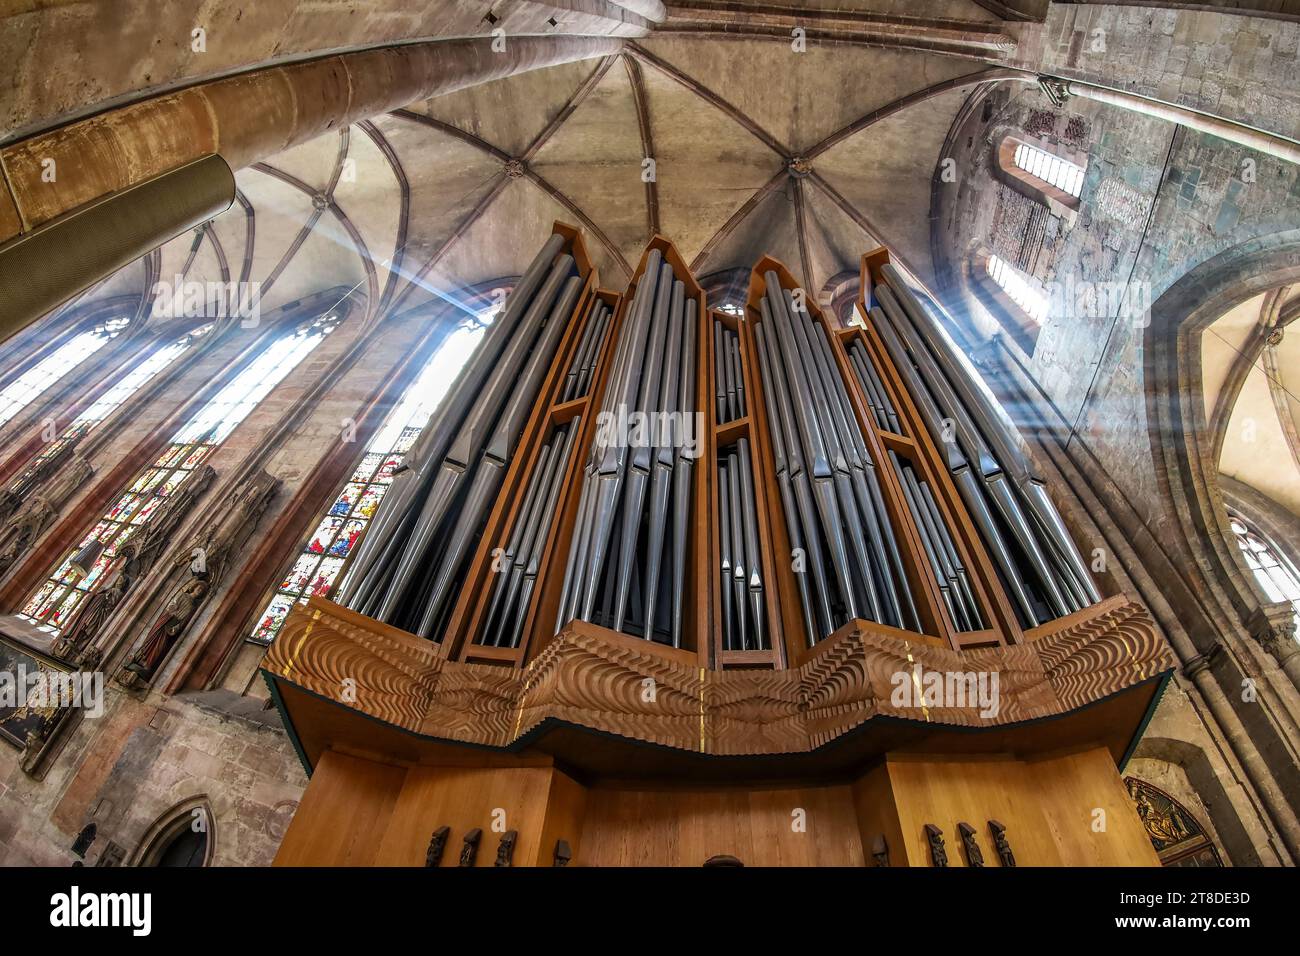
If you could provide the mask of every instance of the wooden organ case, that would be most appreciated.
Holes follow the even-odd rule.
[[[626,291],[602,290],[579,231],[559,223],[479,352],[419,441],[334,603],[317,597],[293,610],[262,668],[311,780],[276,858],[279,865],[735,865],[1157,865],[1119,773],[1175,664],[1145,609],[1122,594],[1101,596],[1011,432],[945,335],[941,311],[878,250],[864,256],[856,318],[846,327],[820,311],[780,261],[756,263],[744,311],[714,311],[670,240],[654,238]]]

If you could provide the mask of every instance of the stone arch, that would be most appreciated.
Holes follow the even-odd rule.
[[[1300,280],[1300,230],[1290,230],[1245,241],[1201,263],[1164,291],[1152,305],[1143,343],[1144,374],[1150,444],[1158,472],[1164,472],[1161,490],[1168,495],[1172,517],[1167,529],[1177,546],[1194,559],[1186,565],[1205,587],[1206,599],[1198,610],[1203,619],[1182,622],[1201,649],[1223,633],[1240,632],[1243,624],[1266,600],[1239,554],[1228,523],[1216,462],[1212,459],[1213,441],[1202,399],[1200,337],[1206,327],[1231,308],[1259,294]]]
[[[158,817],[145,832],[136,850],[132,855],[129,865],[143,867],[170,865],[162,862],[166,857],[168,850],[176,846],[178,841],[194,833],[202,833],[199,866],[211,866],[215,857],[216,847],[216,818],[206,795],[195,795],[174,805]]]

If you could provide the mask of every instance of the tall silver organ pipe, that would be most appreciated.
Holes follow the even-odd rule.
[[[587,458],[575,526],[569,548],[555,630],[575,618],[676,647],[683,646],[682,590],[690,550],[691,476],[699,437],[695,424],[695,368],[699,319],[697,302],[687,295],[687,285],[657,248],[651,250],[620,329],[620,337],[601,404],[595,438]]]
[[[553,235],[527,269],[491,329],[412,450],[399,487],[385,499],[341,592],[342,603],[362,613],[433,639],[440,635],[486,517],[495,501],[522,432],[584,287],[573,257],[563,252],[563,236]],[[589,303],[586,321],[598,319]]]
[[[849,620],[860,617],[915,631],[922,628],[881,486],[877,467],[859,426],[826,329],[795,304],[807,299],[781,287],[777,273],[769,271],[764,277],[765,288],[756,335],[777,475],[788,536],[797,554],[794,562],[803,618],[811,641],[820,640]]]
[[[1030,627],[1094,604],[1101,598],[1078,551],[1016,441],[1013,427],[939,321],[924,307],[892,263],[880,269],[888,284],[875,289],[880,305],[869,313],[899,372],[908,385],[936,445],[946,454],[954,480],[1025,626]]]

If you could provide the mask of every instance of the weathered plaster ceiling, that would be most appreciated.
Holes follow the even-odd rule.
[[[1202,384],[1210,434],[1222,440],[1219,471],[1254,488],[1300,515],[1300,327],[1292,322],[1300,310],[1300,290],[1283,289],[1251,298],[1225,314],[1202,333]]]

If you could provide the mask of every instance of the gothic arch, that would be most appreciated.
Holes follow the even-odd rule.
[[[1139,816],[1164,866],[1222,866],[1222,861],[1214,841],[1196,815],[1170,794],[1146,781],[1132,776],[1125,776],[1124,781],[1131,798],[1137,806]]]
[[[1197,610],[1201,620],[1184,620],[1184,627],[1203,651],[1221,634],[1237,632],[1266,600],[1240,556],[1228,522],[1214,451],[1218,444],[1210,429],[1202,399],[1200,342],[1202,330],[1231,308],[1257,295],[1300,280],[1300,230],[1291,230],[1243,242],[1198,265],[1173,284],[1153,303],[1143,343],[1149,438],[1158,473],[1163,470],[1162,489],[1168,496],[1173,519],[1169,526],[1178,547],[1194,559],[1184,566],[1203,579],[1205,599]]]
[[[215,817],[206,795],[197,795],[175,805],[158,817],[145,832],[128,865],[143,867],[161,866],[166,852],[175,845],[177,840],[190,833],[203,833],[200,866],[211,866],[215,857],[216,845],[216,824]],[[201,826],[202,830],[195,830],[196,826]]]

